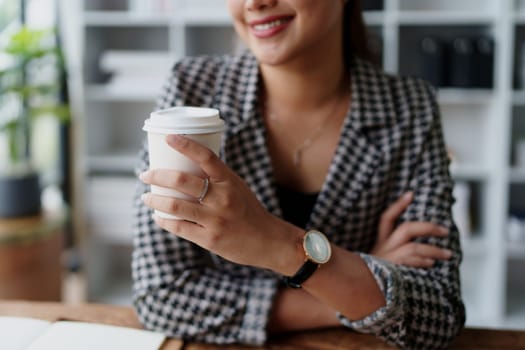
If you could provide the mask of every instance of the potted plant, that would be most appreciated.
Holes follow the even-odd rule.
[[[35,167],[32,152],[33,129],[36,118],[47,116],[52,116],[65,123],[69,118],[69,106],[59,101],[58,95],[61,80],[59,74],[63,66],[62,55],[56,44],[54,30],[35,30],[23,27],[12,35],[0,49],[0,142],[0,147],[4,147],[4,151],[0,154],[0,217],[13,217],[39,214],[41,207],[40,199],[41,195],[39,170]]]

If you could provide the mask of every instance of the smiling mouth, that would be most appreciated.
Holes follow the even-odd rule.
[[[283,17],[285,18],[281,18],[273,20],[269,22],[252,25],[252,28],[258,31],[263,31],[272,29],[283,25],[291,21],[293,17]]]

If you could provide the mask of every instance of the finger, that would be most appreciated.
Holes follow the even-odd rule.
[[[398,263],[398,264],[412,267],[421,268],[428,268],[433,266],[435,262],[433,259],[416,256],[408,256],[406,257],[402,257]]]
[[[224,175],[225,170],[228,169],[220,159],[212,150],[195,141],[180,135],[168,135],[166,138],[167,143],[172,147],[198,164],[207,175],[213,179],[220,180]]]
[[[391,205],[387,209],[382,215],[379,226],[378,242],[384,242],[392,232],[396,221],[400,216],[406,209],[411,202],[413,198],[413,192],[407,192],[397,200]]]
[[[190,174],[168,169],[151,169],[139,175],[140,180],[147,184],[151,184],[167,188],[174,189],[190,196],[198,198],[204,187],[204,180],[200,177]]]
[[[179,220],[169,219],[163,218],[157,215],[153,215],[153,219],[157,224],[159,226],[169,232],[174,234],[179,237],[197,244],[203,246],[199,243],[201,243],[202,239],[205,235],[205,229],[195,223],[183,220]]]
[[[150,193],[144,193],[141,197],[145,205],[152,208],[165,213],[176,216],[181,219],[189,221],[203,225],[207,216],[207,209],[199,204],[182,199],[172,197],[157,195]]]
[[[392,241],[391,243],[392,247],[398,247],[411,241],[416,238],[421,237],[435,236],[436,237],[446,237],[449,232],[447,228],[440,226],[430,222],[403,222],[392,234]]]
[[[398,250],[398,253],[404,256],[417,256],[423,258],[431,259],[436,260],[446,260],[450,259],[452,255],[452,251],[432,245],[428,244],[416,243],[410,243],[405,245]]]

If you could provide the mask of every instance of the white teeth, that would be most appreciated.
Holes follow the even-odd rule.
[[[267,30],[285,23],[288,21],[285,19],[279,19],[274,21],[262,24],[258,24],[253,26],[254,29],[260,31],[262,31]]]

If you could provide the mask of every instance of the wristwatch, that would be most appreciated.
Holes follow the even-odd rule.
[[[285,284],[293,288],[301,288],[302,284],[323,264],[328,262],[332,253],[330,243],[325,235],[319,231],[315,230],[308,230],[303,237],[303,248],[305,253],[306,259],[304,263],[294,276],[285,276],[284,279]]]

